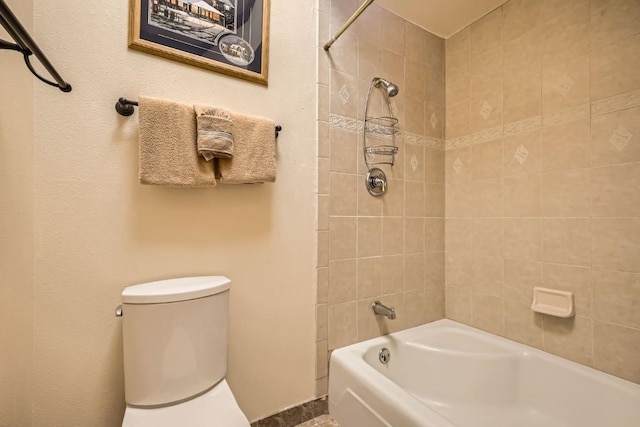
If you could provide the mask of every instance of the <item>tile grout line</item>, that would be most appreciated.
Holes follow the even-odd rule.
[[[591,328],[590,333],[591,342],[590,349],[590,355],[591,365],[595,367],[595,354],[596,350],[595,339],[595,324],[594,320],[595,316],[594,310],[595,302],[593,296],[593,231],[593,141],[592,121],[593,115],[592,107],[593,103],[591,90],[593,82],[593,79],[591,71],[592,67],[592,60],[593,50],[590,48],[588,57],[589,59],[589,88],[588,86],[590,104],[589,125],[589,146],[590,152],[589,161],[589,193],[590,209],[589,228],[590,250],[589,288],[590,304],[590,324]],[[589,12],[588,35],[589,42],[592,40],[591,1],[589,0],[588,3]]]

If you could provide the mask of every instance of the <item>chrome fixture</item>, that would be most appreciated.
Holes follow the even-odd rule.
[[[378,77],[373,78],[373,83],[376,88],[380,88],[382,85],[386,92],[389,97],[393,97],[397,95],[399,91],[399,90],[398,86],[385,79]]]
[[[376,301],[372,304],[372,308],[375,314],[385,316],[391,320],[396,319],[396,314],[394,309],[392,306],[391,308],[384,305],[380,302]]]
[[[354,13],[346,22],[336,33],[331,39],[331,40],[324,45],[324,50],[328,51],[332,45],[346,30],[375,0],[366,0]]]
[[[371,168],[367,173],[365,179],[366,187],[368,191],[371,195],[376,197],[382,195],[386,192],[387,188],[387,181],[386,176],[382,170],[378,168]]]
[[[384,195],[387,189],[387,181],[385,173],[380,169],[376,167],[371,168],[372,165],[384,164],[393,166],[398,149],[395,143],[395,137],[399,130],[398,121],[393,115],[393,107],[389,98],[397,95],[399,91],[398,86],[381,77],[374,77],[370,83],[365,102],[363,136],[363,149],[365,162],[369,170],[366,175],[365,180],[366,188],[371,195],[376,197]],[[388,116],[368,116],[368,110],[370,98],[374,87],[382,90],[388,113]]]
[[[398,151],[395,141],[396,135],[399,131],[398,120],[393,113],[394,108],[391,102],[390,98],[397,95],[399,91],[398,86],[383,78],[379,77],[374,77],[370,83],[365,102],[363,135],[364,159],[368,168],[373,165],[384,164],[393,166],[395,162],[395,156]],[[369,108],[370,100],[375,93],[372,88],[377,88],[381,90],[386,106],[386,115],[374,116],[369,116]]]
[[[364,160],[367,166],[376,165],[389,165],[393,166],[395,162],[395,157],[398,152],[398,147],[396,147],[396,135],[399,131],[398,124],[398,120],[393,115],[393,106],[391,103],[391,97],[398,95],[398,86],[381,77],[374,77],[371,81],[367,95],[364,108],[364,125],[362,133],[362,144],[364,148]],[[381,90],[387,109],[387,115],[375,116],[369,116],[369,102],[373,94],[371,89],[375,87]],[[374,194],[369,191],[373,195],[378,196],[385,192]]]
[[[386,364],[389,362],[390,358],[390,351],[386,348],[382,348],[379,352],[379,360],[382,364]]]
[[[123,310],[122,305],[120,305],[116,307],[115,312],[115,316],[118,317],[122,317],[123,315]]]

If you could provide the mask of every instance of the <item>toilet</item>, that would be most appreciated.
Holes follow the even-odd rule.
[[[227,365],[227,339],[230,280],[222,276],[201,276],[158,281],[127,287],[122,293],[123,345],[126,407],[122,427],[172,427],[182,425],[192,427],[249,427],[249,422],[239,407],[225,378]]]

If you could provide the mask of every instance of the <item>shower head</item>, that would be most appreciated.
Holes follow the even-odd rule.
[[[383,87],[389,97],[393,97],[397,95],[399,91],[399,90],[398,86],[385,79],[379,77],[375,77],[373,80],[374,86],[378,88],[381,86]]]

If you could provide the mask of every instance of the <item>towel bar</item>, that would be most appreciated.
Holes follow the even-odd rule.
[[[116,104],[115,103],[115,108],[118,113],[123,116],[129,116],[133,114],[135,110],[134,107],[139,105],[137,101],[129,100],[121,96],[118,100]],[[279,133],[282,129],[282,126],[276,124],[275,129],[275,135],[276,139],[279,135]]]

